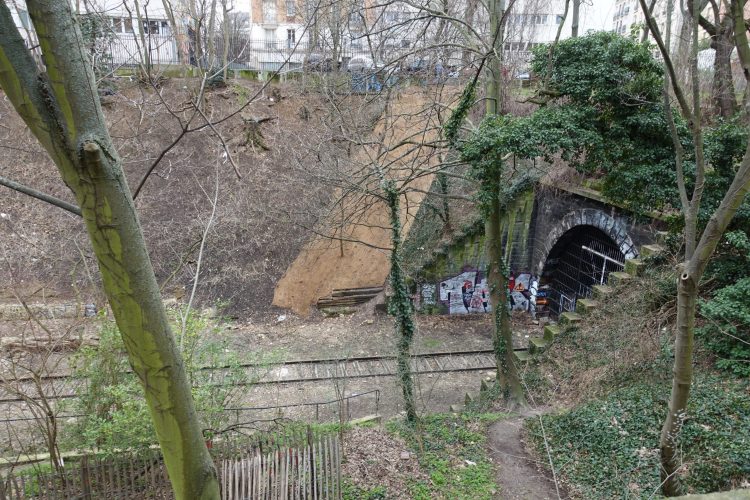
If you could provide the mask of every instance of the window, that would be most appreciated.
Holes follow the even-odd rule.
[[[154,21],[150,20],[148,21],[143,21],[143,25],[144,33],[150,35],[154,35],[159,34],[159,21]]]
[[[273,29],[266,29],[264,30],[265,36],[265,42],[266,48],[273,49],[276,41],[275,30]]]
[[[292,17],[296,15],[296,4],[295,0],[286,0],[286,13],[287,17]]]
[[[564,19],[565,18],[561,15],[557,15],[556,18],[556,24],[558,25],[562,23]]]
[[[287,29],[287,48],[294,48],[294,47],[296,43],[296,30],[294,29]]]
[[[276,24],[277,20],[277,12],[275,0],[263,0],[262,6],[263,14],[263,22],[267,24]]]
[[[133,33],[133,23],[131,18],[111,18],[111,25],[113,33]],[[144,21],[144,29],[148,34],[148,29],[146,28],[146,24]]]

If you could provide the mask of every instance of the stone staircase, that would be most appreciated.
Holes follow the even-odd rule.
[[[593,285],[591,298],[581,299],[576,300],[576,311],[563,312],[560,316],[558,322],[545,325],[542,336],[536,336],[529,339],[528,351],[513,351],[517,362],[522,363],[528,362],[548,348],[553,342],[556,337],[565,332],[576,328],[594,311],[614,293],[615,288],[643,275],[647,259],[662,254],[665,249],[662,244],[667,233],[657,232],[657,239],[658,243],[641,246],[640,258],[626,259],[624,271],[610,273],[608,283],[604,285]],[[479,397],[489,389],[494,381],[491,377],[486,377],[481,383]],[[475,400],[475,396],[465,393],[465,405],[469,404]],[[452,405],[450,410],[457,413],[463,409],[463,405]]]
[[[319,298],[317,302],[317,308],[324,313],[347,313],[352,308],[370,301],[383,291],[385,287],[379,286],[374,286],[370,287],[341,289],[334,289],[329,296]]]

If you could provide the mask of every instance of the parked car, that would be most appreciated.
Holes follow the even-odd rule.
[[[416,73],[418,72],[422,73],[426,73],[430,69],[433,64],[429,55],[425,55],[423,56],[415,56],[407,58],[404,64],[404,70],[408,72]]]
[[[348,62],[346,70],[350,72],[365,71],[372,70],[376,68],[376,64],[372,58],[365,56],[353,56]]]
[[[305,57],[303,64],[303,71],[322,72],[332,72],[335,68],[334,62],[331,57],[320,54],[311,53]]]

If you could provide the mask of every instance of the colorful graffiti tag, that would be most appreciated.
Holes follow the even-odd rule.
[[[421,303],[425,306],[440,305],[444,312],[453,315],[457,314],[486,313],[492,311],[486,275],[482,272],[474,270],[466,270],[461,273],[440,282],[436,285],[428,284],[422,284],[420,292]],[[513,310],[528,311],[535,314],[536,291],[539,281],[528,272],[509,276],[510,308]]]
[[[449,314],[461,314],[490,312],[489,293],[486,279],[479,271],[467,271],[439,283],[439,296],[440,302],[447,304]]]

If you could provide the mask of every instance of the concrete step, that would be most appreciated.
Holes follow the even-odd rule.
[[[543,352],[550,342],[541,337],[533,337],[529,339],[529,349],[532,354],[540,352]]]
[[[348,421],[350,422],[348,423],[355,426],[360,425],[364,425],[374,423],[378,423],[378,424],[382,422],[382,416],[378,414],[369,415]]]
[[[455,404],[454,405],[450,405],[450,412],[455,413],[460,413],[463,411],[464,407],[463,405]]]
[[[545,325],[544,330],[543,338],[546,340],[551,342],[555,337],[563,332],[563,329],[558,325],[553,324]]]
[[[561,313],[560,318],[560,324],[566,326],[572,326],[576,325],[582,321],[581,315],[575,312],[568,312]]]
[[[592,288],[592,295],[594,299],[598,299],[600,300],[609,298],[614,291],[613,287],[606,285],[594,285]]]
[[[669,232],[665,231],[657,231],[655,234],[655,240],[658,245],[665,245],[668,237],[669,236]]]
[[[589,314],[593,311],[599,307],[598,301],[591,299],[578,299],[576,302],[576,311],[583,315],[585,314]]]
[[[493,383],[491,379],[483,379],[480,384],[480,392],[487,392],[491,388]]]
[[[640,251],[640,257],[643,258],[652,257],[660,254],[664,252],[665,248],[658,244],[653,244],[651,245],[645,245],[641,246]]]
[[[527,351],[514,351],[514,355],[517,361],[520,362],[526,362],[532,359],[532,355]]]
[[[625,259],[625,267],[624,271],[628,274],[635,277],[639,276],[643,273],[644,265],[643,261],[637,258],[635,259]]]
[[[627,282],[634,277],[625,272],[613,272],[609,274],[608,283],[613,286],[618,286],[622,284]]]

